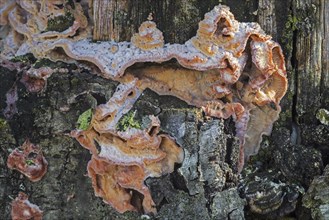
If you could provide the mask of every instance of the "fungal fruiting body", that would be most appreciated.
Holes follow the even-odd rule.
[[[49,77],[55,72],[64,73],[62,72],[67,72],[67,70],[63,68],[56,68],[44,67],[36,68],[32,67],[27,70],[28,71],[23,71],[23,74],[21,80],[20,80],[24,85],[29,92],[39,92],[43,89],[44,89],[46,85],[47,79]]]
[[[125,131],[118,131],[116,126],[121,116],[129,111],[141,93],[136,86],[136,81],[119,85],[112,97],[106,104],[101,105],[96,108],[94,116],[87,130],[76,130],[71,132],[71,135],[77,139],[81,145],[90,150],[92,154],[92,158],[88,165],[88,174],[92,179],[93,187],[97,196],[102,197],[105,202],[115,207],[117,211],[121,212],[137,210],[132,204],[132,198],[135,190],[143,196],[141,204],[145,213],[156,212],[155,206],[148,188],[144,184],[145,179],[149,177],[159,177],[162,175],[173,172],[175,163],[181,163],[183,160],[183,150],[177,145],[173,139],[164,134],[158,135],[160,122],[156,116],[149,115],[149,124],[143,129],[129,128]]]
[[[18,148],[14,149],[8,157],[7,161],[7,165],[10,169],[14,169],[17,170],[26,176],[30,181],[34,182],[38,181],[45,175],[47,171],[48,163],[44,157],[42,152],[40,148],[37,146],[33,144],[28,140],[26,140],[20,148]]]
[[[164,45],[164,40],[162,32],[160,30],[156,28],[156,23],[152,21],[145,21],[147,22],[143,22],[139,29],[139,32],[135,34],[134,35],[131,39],[131,42],[137,47],[143,50],[150,50],[163,47]]]
[[[115,80],[121,83],[110,100],[96,108],[89,126],[86,130],[73,130],[71,135],[77,139],[81,145],[90,150],[92,158],[88,165],[88,173],[92,180],[96,194],[121,212],[138,209],[131,204],[132,192],[137,191],[144,196],[142,203],[145,212],[156,212],[154,205],[148,189],[143,182],[148,177],[159,176],[173,171],[173,164],[183,162],[183,152],[169,136],[158,134],[160,122],[155,116],[149,116],[150,126],[141,129],[130,128],[126,131],[118,131],[116,126],[122,116],[130,110],[144,89],[149,88],[161,95],[173,95],[194,106],[202,108],[206,115],[226,119],[232,116],[236,126],[236,135],[240,141],[240,158],[238,166],[240,170],[249,156],[257,153],[263,134],[270,135],[274,120],[276,121],[281,110],[279,103],[287,89],[287,81],[284,58],[280,46],[276,43],[255,23],[239,23],[226,6],[219,5],[209,12],[199,24],[197,35],[183,44],[164,44],[163,36],[152,20],[142,23],[138,33],[133,36],[130,42],[93,42],[85,36],[90,37],[89,27],[84,18],[74,15],[72,26],[60,31],[49,31],[39,27],[37,20],[42,14],[33,16],[35,20],[28,15],[35,12],[25,5],[45,3],[41,0],[34,3],[17,1],[16,7],[8,7],[8,20],[12,29],[4,44],[13,44],[11,51],[7,51],[1,56],[20,55],[32,52],[35,57],[68,62],[86,61],[97,66],[102,77]],[[25,18],[29,28],[17,15],[17,10],[26,12]],[[14,33],[26,36],[26,40],[20,41],[13,39]],[[76,14],[82,14],[82,8],[76,3]],[[174,64],[162,63],[174,58],[178,62]],[[149,65],[140,65],[132,67],[133,64],[145,62]],[[50,1],[45,7],[56,8]]]
[[[31,219],[36,220],[40,220],[42,219],[42,215],[43,213],[37,205],[33,204],[28,200],[28,196],[24,193],[20,191],[18,195],[12,203],[11,214],[12,220],[29,220]]]

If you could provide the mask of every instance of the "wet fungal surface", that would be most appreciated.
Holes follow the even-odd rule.
[[[170,135],[159,133],[160,119],[152,114],[145,117],[146,125],[131,127],[127,126],[124,131],[119,130],[117,125],[122,117],[129,112],[144,90],[150,89],[159,94],[175,96],[190,105],[202,109],[207,116],[225,119],[232,117],[236,128],[235,134],[239,141],[239,154],[238,163],[233,165],[241,172],[245,161],[252,155],[257,154],[263,134],[270,135],[273,123],[278,119],[281,109],[279,104],[287,89],[287,79],[284,58],[280,46],[264,33],[258,24],[237,22],[227,6],[219,5],[205,15],[195,36],[183,44],[166,44],[162,33],[151,19],[143,23],[130,42],[119,42],[109,41],[95,42],[91,40],[91,25],[88,21],[81,3],[75,2],[71,5],[63,1],[60,8],[57,1],[19,1],[5,6],[1,13],[4,23],[11,28],[3,43],[5,48],[1,55],[9,60],[15,56],[31,53],[37,58],[47,58],[53,61],[59,60],[69,63],[87,62],[98,68],[97,74],[120,83],[112,97],[104,104],[98,105],[94,110],[89,124],[85,125],[83,130],[77,129],[69,134],[92,153],[92,158],[88,164],[88,174],[91,178],[95,194],[111,205],[119,212],[136,211],[147,213],[157,213],[149,188],[143,182],[149,177],[158,177],[173,172],[175,163],[182,163],[184,159],[183,150]],[[45,68],[39,70],[32,69],[24,82],[30,91],[40,91],[52,71]],[[56,28],[56,24],[65,24],[60,20],[66,18],[65,28]]]

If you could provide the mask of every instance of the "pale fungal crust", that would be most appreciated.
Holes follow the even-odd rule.
[[[7,164],[8,168],[17,170],[26,176],[30,181],[35,182],[41,180],[46,173],[47,171],[48,163],[39,147],[33,144],[28,140],[26,140],[20,148],[18,148],[14,149],[8,157],[7,162]]]
[[[11,214],[12,220],[31,220],[29,219],[38,220],[42,220],[42,217],[43,213],[37,205],[33,204],[28,200],[28,196],[24,193],[20,191],[18,195],[15,199],[11,204],[12,208],[11,209]]]
[[[16,5],[15,0],[9,0],[7,1],[1,1],[0,4],[0,25],[3,26],[8,24],[8,15],[9,13],[15,6]]]
[[[184,44],[164,44],[163,36],[154,22],[149,20],[141,24],[139,31],[132,38],[131,42],[116,42],[112,41],[92,42],[90,36],[91,23],[87,24],[79,3],[75,3],[74,22],[67,30],[56,33],[52,31],[39,32],[46,25],[42,19],[50,11],[63,15],[62,11],[56,8],[53,1],[43,2],[42,17],[38,21],[30,20],[34,11],[32,5],[40,2],[24,5],[23,1],[16,1],[16,7],[7,12],[12,30],[25,35],[24,41],[14,41],[13,35],[8,35],[10,39],[1,43],[17,45],[7,54],[23,55],[31,52],[35,57],[72,62],[86,61],[98,67],[102,77],[121,82],[111,99],[105,104],[98,106],[95,110],[89,127],[84,131],[76,130],[70,134],[77,139],[81,145],[90,150],[93,156],[88,166],[89,175],[92,179],[95,192],[120,212],[137,209],[132,201],[131,190],[137,191],[144,195],[143,206],[144,212],[156,212],[154,204],[149,192],[143,182],[148,177],[161,175],[172,172],[174,163],[180,163],[183,159],[182,151],[169,136],[158,135],[159,122],[157,118],[150,116],[151,123],[149,127],[141,129],[131,128],[124,132],[116,130],[118,122],[132,107],[144,90],[148,88],[162,95],[176,96],[191,105],[202,108],[206,115],[226,119],[232,116],[236,126],[236,135],[240,141],[240,155],[238,167],[240,171],[248,157],[257,153],[263,134],[269,135],[281,109],[279,104],[287,89],[287,80],[284,57],[281,48],[255,23],[239,23],[226,6],[219,5],[209,12],[200,23],[196,36],[189,40]],[[177,63],[158,64],[176,58]],[[21,16],[27,19],[28,23],[21,22]],[[139,64],[133,67],[135,63],[147,63],[147,65]],[[6,19],[6,14],[0,15]],[[114,186],[111,190],[108,186]]]

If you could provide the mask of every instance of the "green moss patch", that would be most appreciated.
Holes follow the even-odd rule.
[[[82,113],[79,117],[77,121],[77,125],[76,127],[80,130],[87,130],[89,127],[92,117],[93,113],[92,109],[88,109],[88,110]]]
[[[117,129],[121,131],[125,131],[129,128],[134,128],[141,129],[141,125],[139,121],[135,119],[136,111],[130,111],[122,117],[119,121],[117,125]]]
[[[30,166],[35,165],[34,161],[29,159],[25,161],[28,166]]]

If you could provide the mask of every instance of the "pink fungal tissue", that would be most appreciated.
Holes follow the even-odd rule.
[[[12,220],[40,220],[42,219],[42,215],[43,213],[37,205],[33,204],[28,200],[28,197],[25,193],[21,192],[20,191],[18,195],[12,203],[11,206],[12,204],[11,214]]]
[[[26,176],[30,181],[35,182],[41,180],[44,175],[45,175],[47,171],[48,163],[43,155],[41,149],[37,146],[33,144],[28,140],[26,140],[20,148],[18,148],[14,149],[8,157],[7,161],[7,165],[10,169],[14,169],[20,172]]]
[[[82,5],[84,1],[77,3],[70,10],[74,20],[66,30],[47,30],[47,21],[66,14],[64,9],[57,7],[59,0],[12,1],[3,4],[0,11],[1,24],[7,27],[7,37],[1,41],[3,51],[0,57],[7,59],[16,56],[31,53],[37,58],[46,58],[55,61],[91,63],[98,67],[100,76],[120,82],[115,92],[106,104],[99,105],[94,111],[89,127],[85,130],[75,130],[70,133],[82,146],[90,151],[92,156],[87,169],[96,195],[115,208],[118,212],[137,211],[132,201],[134,190],[143,195],[142,208],[145,213],[156,213],[156,209],[149,190],[144,182],[147,177],[156,177],[173,172],[175,163],[182,163],[184,156],[182,148],[178,146],[172,137],[159,133],[160,120],[152,115],[148,116],[150,122],[147,128],[129,128],[125,131],[119,131],[116,126],[121,117],[128,112],[144,90],[148,88],[161,95],[170,95],[180,98],[189,104],[203,109],[207,116],[226,119],[232,117],[235,122],[236,134],[240,141],[239,169],[243,169],[244,161],[258,152],[262,136],[271,134],[273,123],[277,120],[281,109],[279,104],[287,89],[287,79],[284,58],[280,45],[272,40],[270,36],[266,35],[257,23],[249,23],[237,22],[227,6],[219,5],[205,15],[199,26],[196,35],[183,44],[173,44],[165,43],[163,35],[154,22],[149,20],[142,23],[137,33],[133,35],[130,42],[116,42],[112,41],[92,42],[91,37],[92,22],[89,24]],[[149,65],[140,65],[130,68],[133,64],[147,62]],[[165,62],[176,58],[177,64]]]

